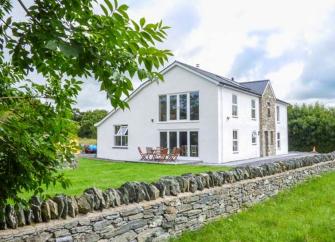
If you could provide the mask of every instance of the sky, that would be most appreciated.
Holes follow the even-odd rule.
[[[234,77],[235,81],[249,81],[270,79],[274,89],[276,97],[292,103],[311,103],[317,101],[329,106],[335,106],[335,0],[255,0],[251,1],[243,0],[171,0],[167,1],[157,0],[119,0],[120,3],[126,3],[129,7],[129,17],[139,20],[142,16],[146,18],[148,23],[163,20],[164,24],[170,26],[167,39],[160,47],[172,50],[174,56],[170,59],[170,63],[177,60],[193,65],[199,64],[201,68],[229,78]],[[83,110],[99,108],[110,110],[112,109],[104,93],[99,92],[99,84],[94,80],[86,80],[78,98],[77,107]],[[13,3],[19,17],[23,12],[16,7]],[[139,82],[134,79],[134,87],[138,86]]]

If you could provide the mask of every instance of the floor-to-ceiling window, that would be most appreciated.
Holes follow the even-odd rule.
[[[160,131],[160,146],[165,148],[169,148],[169,152],[173,152],[173,148],[177,147],[181,149],[181,152],[180,156],[185,157],[199,157],[198,131],[178,131],[173,130],[169,131]]]

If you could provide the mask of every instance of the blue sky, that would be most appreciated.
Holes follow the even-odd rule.
[[[202,68],[227,77],[233,77],[238,81],[249,81],[263,79],[270,79],[274,88],[277,97],[295,103],[319,101],[327,105],[335,106],[335,0],[283,0],[279,1],[267,0],[255,0],[251,1],[241,0],[195,0],[191,1],[181,0],[171,0],[167,1],[157,0],[119,0],[129,5],[130,16],[137,19],[143,16],[149,21],[158,21],[162,19],[165,24],[171,27],[167,41],[160,47],[171,49],[175,55],[171,60],[176,59],[192,65],[199,64]],[[111,109],[111,107],[105,98],[105,94],[98,91],[98,83],[93,80],[87,80],[83,89],[78,98],[78,106],[82,109],[104,108]],[[22,12],[18,9],[18,15]],[[139,82],[135,82],[136,87]]]

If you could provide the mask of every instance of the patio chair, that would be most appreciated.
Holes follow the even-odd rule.
[[[154,158],[154,151],[152,147],[146,147],[146,152],[148,161],[149,160],[153,160]]]
[[[141,160],[147,160],[148,155],[145,153],[144,154],[139,146],[138,149],[138,150],[141,157]]]
[[[168,149],[166,148],[162,148],[164,149],[161,149],[159,153],[158,152],[155,158],[160,161],[166,161],[168,156]]]
[[[176,161],[177,158],[180,154],[181,153],[181,149],[179,148],[173,148],[173,149],[172,153],[169,154],[167,158],[167,161]]]

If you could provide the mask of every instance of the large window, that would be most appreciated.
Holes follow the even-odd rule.
[[[166,95],[159,95],[159,121],[164,122],[168,120],[174,121],[179,120],[199,120],[199,92],[189,92],[191,93],[186,93]]]
[[[232,96],[232,116],[234,117],[238,117],[238,108],[237,97],[234,93]]]
[[[162,95],[160,96],[159,97],[159,121],[166,121],[167,119],[167,97],[166,95]]]
[[[270,140],[271,138],[270,143],[272,145],[274,145],[274,131],[271,131],[270,134]]]
[[[121,147],[127,147],[128,145],[128,126],[126,125],[115,125],[114,140],[114,146]]]
[[[254,120],[256,120],[256,102],[253,98],[251,101],[251,118]]]
[[[232,140],[233,144],[233,153],[238,153],[239,148],[238,145],[238,130],[233,130],[233,142]]]
[[[277,147],[279,151],[281,148],[281,139],[279,131],[277,134]]]
[[[198,131],[161,131],[160,134],[160,146],[162,147],[169,148],[169,152],[173,152],[173,148],[178,147],[182,150],[180,156],[187,157],[197,157],[199,156],[198,149]]]
[[[271,103],[269,102],[267,102],[267,116],[270,117],[271,117]]]
[[[276,119],[277,117],[277,121],[279,124],[280,120],[280,107],[278,106],[276,106],[276,111],[277,115]]]

